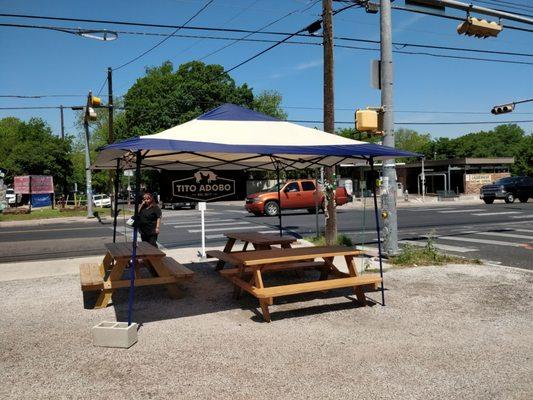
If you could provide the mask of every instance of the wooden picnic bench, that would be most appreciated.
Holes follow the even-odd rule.
[[[111,299],[113,292],[117,289],[131,286],[129,278],[123,280],[123,274],[131,259],[131,243],[110,243],[105,245],[107,250],[102,263],[84,263],[80,265],[80,282],[82,291],[98,291],[99,295],[94,308],[102,308],[107,306]],[[145,242],[139,242],[138,244],[134,269],[135,277],[135,286],[164,285],[171,296],[175,298],[179,297],[178,289],[175,284],[192,278],[193,272],[176,261],[157,248]],[[152,276],[149,277],[141,277],[140,270],[141,266],[147,268]]]
[[[238,297],[243,289],[258,298],[262,312],[265,321],[270,322],[271,318],[268,306],[273,304],[273,298],[281,296],[328,290],[347,287],[353,287],[358,301],[362,306],[366,305],[366,298],[364,292],[365,287],[374,287],[383,280],[376,274],[370,274],[360,275],[357,270],[354,261],[355,256],[362,254],[360,250],[353,250],[343,246],[321,246],[319,247],[287,248],[233,253],[231,255],[237,267],[230,270],[221,271],[222,275],[232,281],[235,286],[234,296]],[[308,268],[316,268],[321,270],[319,281],[315,281],[269,287],[264,287],[263,272],[269,272],[291,270],[298,268],[306,262]],[[341,272],[333,263],[333,259],[338,256],[344,257],[349,273]],[[308,259],[320,259],[324,262],[309,262]],[[330,275],[334,275],[334,279],[328,279]]]
[[[242,251],[247,251],[250,242],[255,250],[271,250],[273,245],[278,245],[282,248],[291,248],[291,244],[297,241],[297,239],[291,236],[280,236],[276,234],[269,234],[254,232],[228,232],[224,234],[228,239],[223,251],[217,250],[210,250],[206,252],[206,255],[211,258],[215,258],[219,259],[215,269],[219,270],[223,269],[226,263],[236,266],[235,261],[232,257],[232,254],[240,253],[241,251],[233,252],[232,250],[237,240],[244,242]]]

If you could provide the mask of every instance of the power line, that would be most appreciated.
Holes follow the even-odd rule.
[[[0,95],[0,98],[10,98],[31,99],[50,98],[55,97],[85,97],[85,95],[67,94],[57,94],[37,95],[14,95],[8,94],[10,95]]]
[[[316,4],[319,1],[315,1],[312,5],[308,7],[301,11],[299,9],[288,13],[277,19],[252,32],[251,32],[244,36],[240,38],[235,39],[230,43],[218,49],[211,52],[204,56],[199,58],[199,60],[203,60],[213,55],[218,53],[223,50],[241,41],[245,41],[251,36],[258,33],[282,20],[299,11],[301,12],[305,11]]]
[[[501,124],[524,123],[528,123],[533,122],[533,120],[506,120],[504,121],[472,121],[450,122],[420,122],[400,121],[396,122],[397,124],[410,125],[465,125],[488,124]],[[36,106],[34,107],[0,107],[0,110],[22,110],[45,109],[60,109],[60,106]],[[310,120],[288,119],[287,122],[302,123],[311,123],[322,124],[323,120]],[[335,124],[354,125],[354,121],[335,121]],[[114,107],[118,110],[128,110],[124,107]],[[63,106],[65,108],[80,107],[78,106]]]
[[[125,63],[117,67],[113,68],[115,71],[119,70],[136,61],[153,50],[158,47],[169,39],[172,35],[176,33],[185,26],[202,12],[211,4],[212,4],[214,0],[209,0],[206,4],[191,17],[181,26],[175,29],[172,33],[144,52]]]
[[[477,4],[478,3],[484,4],[488,5],[492,7],[497,6],[497,7],[502,6],[521,11],[529,11],[533,10],[533,7],[525,5],[520,5],[513,3],[512,3],[505,1],[479,0],[475,0]],[[509,10],[497,10],[499,11],[510,12]],[[510,11],[513,12],[515,11]]]
[[[468,52],[486,54],[492,54],[513,56],[526,57],[533,57],[533,53],[525,53],[490,50],[461,47],[445,46],[432,45],[406,42],[393,42],[397,49],[400,47],[400,49],[408,47]],[[245,37],[236,39],[232,37],[218,36],[206,36],[196,35],[174,34],[170,37],[207,39],[214,40],[223,40],[266,43],[279,43],[275,40],[265,39],[251,39],[247,38],[258,31],[253,31]],[[379,44],[379,40],[345,37],[334,37],[335,40],[375,44]],[[131,31],[114,31],[118,34],[156,36],[171,36],[163,33]],[[37,25],[30,25],[10,24],[0,23],[0,26],[24,28],[37,29],[47,29],[50,27]],[[319,42],[293,41],[286,41],[282,43],[284,44],[316,45],[319,46],[323,45]],[[362,50],[379,50],[379,49],[351,47],[345,46],[346,48],[350,48]],[[312,35],[313,38],[320,38],[320,35]],[[203,59],[215,53],[211,53],[201,58]],[[285,35],[290,35],[290,33],[282,33]],[[334,45],[337,47],[343,46],[341,45]],[[218,50],[226,48],[224,47]]]
[[[533,122],[533,120],[510,120],[506,121],[475,121],[447,122],[418,122],[398,121],[394,124],[409,125],[467,125],[490,124],[503,124],[524,123],[528,123]],[[302,123],[312,123],[321,124],[324,122],[321,120],[300,120],[288,119],[287,122]],[[335,124],[345,124],[354,125],[354,121],[335,121]]]
[[[305,31],[309,31],[311,26],[318,23],[322,23],[322,19],[320,19],[294,33],[288,35],[288,36],[269,47],[259,52],[229,69],[223,72],[228,73],[236,69],[249,62],[271,50],[285,42],[300,33]],[[335,15],[348,9],[357,6],[359,9],[361,6],[356,4],[352,4],[347,6],[340,9],[334,11],[331,15]]]

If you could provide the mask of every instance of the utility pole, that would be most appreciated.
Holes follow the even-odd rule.
[[[391,4],[390,0],[380,0],[380,43],[381,65],[381,104],[383,115],[383,145],[391,147],[395,147],[393,109],[393,79],[392,56],[391,10]],[[395,160],[393,159],[388,159],[383,161],[382,174],[382,191],[381,195],[383,226],[383,246],[385,254],[390,255],[394,255],[398,253],[397,213],[396,204],[396,194],[397,190]]]
[[[63,105],[60,105],[60,111],[61,129],[61,137],[64,141],[65,136],[64,135],[64,109]]]
[[[323,0],[323,51],[324,65],[323,69],[324,81],[323,103],[324,123],[324,131],[334,134],[334,77],[333,72],[334,68],[333,55],[333,51],[332,0]],[[337,220],[335,202],[334,167],[327,167],[324,169],[325,175],[325,180],[323,184],[325,195],[325,238],[328,245],[335,244],[337,235]]]
[[[108,89],[108,144],[114,143],[113,120],[114,115],[113,102],[113,97],[112,74],[112,68],[108,67],[107,75]],[[112,193],[111,198],[111,216],[113,216],[113,212],[117,212],[117,210],[114,210],[115,198],[118,194],[115,189],[116,185],[114,185],[116,179],[118,179],[118,175],[117,171],[109,171],[109,188]]]
[[[91,165],[90,159],[89,132],[90,106],[92,102],[92,92],[89,92],[87,102],[87,106],[85,109],[84,121],[85,143],[85,158],[86,180],[87,206],[87,218],[93,218],[93,212],[92,189],[92,175],[90,167]]]

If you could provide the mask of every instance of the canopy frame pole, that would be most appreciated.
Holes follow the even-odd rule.
[[[279,231],[279,235],[281,238],[282,234],[282,225],[281,204],[281,193],[280,176],[280,164],[276,159],[272,158],[272,161],[275,167],[276,172],[277,184],[278,206]]]
[[[369,160],[369,163],[371,171],[371,185],[373,194],[374,208],[375,219],[376,225],[376,229],[378,244],[378,249],[379,265],[381,281],[381,305],[385,307],[385,299],[383,277],[382,254],[381,244],[380,229],[378,210],[377,196],[376,189],[376,179],[374,165],[374,160],[372,156]]]
[[[129,266],[130,278],[129,298],[128,305],[128,326],[130,326],[132,322],[132,312],[134,296],[135,274],[135,267],[137,248],[138,225],[139,215],[140,192],[141,170],[141,162],[142,158],[141,151],[139,150],[135,151],[136,157],[135,193],[134,214],[133,238],[132,247],[132,253]]]
[[[118,200],[119,182],[120,160],[120,158],[117,158],[117,163],[115,173],[114,190],[115,194],[114,199],[114,209],[113,230],[113,243],[117,242],[116,241],[117,222],[118,214]]]

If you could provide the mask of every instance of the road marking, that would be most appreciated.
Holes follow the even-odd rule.
[[[533,216],[531,215],[522,215],[518,216],[511,216],[511,218],[518,219],[532,218],[533,220]]]
[[[406,211],[419,212],[422,210],[425,211],[434,211],[443,210],[447,210],[450,208],[448,207],[442,207],[438,208],[414,208],[416,209],[407,208],[405,209]]]
[[[520,229],[510,228],[510,230],[520,232],[528,232],[533,233],[533,230],[527,229]]]
[[[434,243],[433,246],[435,248],[447,251],[458,252],[462,253],[478,251],[478,249],[474,248],[469,248],[454,246],[445,245]],[[418,241],[406,240],[402,240],[398,242],[401,244],[406,244],[418,246],[426,246],[426,243]]]
[[[518,247],[522,247],[522,244],[508,242],[492,240],[481,239],[461,237],[449,236],[438,236],[433,239],[440,240],[450,240],[462,242],[466,242],[486,244],[499,245],[503,246]],[[421,237],[429,237],[425,235]]]
[[[533,236],[529,236],[523,235],[504,233],[498,232],[478,232],[477,234],[481,235],[492,236],[498,236],[511,238],[526,239],[530,241],[533,241]]]
[[[522,212],[518,211],[508,211],[504,212],[500,212],[482,213],[474,213],[471,215],[482,216],[488,216],[499,215],[518,214],[522,214]]]
[[[478,211],[484,211],[484,209],[470,209],[468,210],[454,210],[440,211],[437,212],[441,213],[464,213]]]
[[[188,224],[198,224],[200,223],[200,219],[196,219],[198,220],[190,220],[184,221],[177,223],[165,223],[165,225],[178,227],[181,226],[185,226]],[[218,220],[206,221],[206,224],[212,223],[225,222],[226,224],[231,223],[234,221],[238,221],[235,219],[216,219]]]
[[[78,230],[91,229],[95,229],[107,226],[105,225],[93,225],[86,227],[68,228],[46,229],[33,229],[14,231],[6,231],[0,232],[0,234],[23,233],[47,232],[56,231],[63,231]]]
[[[251,225],[251,223],[249,222],[224,222],[220,223],[206,223],[206,227],[216,226],[231,225],[231,226],[236,225]],[[195,223],[197,224],[187,225],[183,225],[175,226],[173,227],[177,229],[193,227],[194,228],[201,228],[201,224]]]
[[[210,229],[205,229],[205,232],[224,231],[235,230],[241,230],[250,229],[250,226],[244,226],[240,227],[226,227]],[[196,233],[201,232],[201,229],[196,229],[198,230],[188,230],[188,232],[192,233]]]

